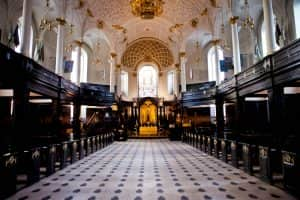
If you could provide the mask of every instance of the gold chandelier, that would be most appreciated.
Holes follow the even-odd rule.
[[[131,0],[130,2],[132,10],[132,12],[135,16],[139,16],[143,19],[153,19],[155,15],[156,16],[160,16],[162,14],[163,10],[163,6],[164,2],[161,0]]]

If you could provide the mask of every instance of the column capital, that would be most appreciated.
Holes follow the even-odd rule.
[[[56,18],[57,23],[60,25],[65,25],[66,24],[66,20],[62,17],[57,17],[59,18]]]
[[[112,58],[114,58],[118,55],[114,52],[111,52],[110,54]]]
[[[179,55],[181,57],[183,57],[187,54],[184,52],[180,52]]]
[[[74,43],[79,47],[81,47],[83,44],[84,43],[80,40],[74,40]]]
[[[239,18],[238,16],[234,16],[230,17],[230,21],[229,19],[230,24],[234,24],[237,23],[237,22]]]
[[[221,41],[220,39],[216,39],[211,41],[214,46],[219,45]]]
[[[118,69],[122,68],[121,67],[121,64],[117,64],[116,67]]]

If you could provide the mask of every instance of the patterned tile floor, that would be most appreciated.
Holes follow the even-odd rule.
[[[20,191],[8,199],[43,199],[41,200],[51,199],[58,200],[63,199],[67,200],[76,199],[92,200],[96,199],[113,200],[146,200],[162,200],[166,199],[175,200],[189,200],[232,199],[244,200],[247,199],[261,199],[265,200],[280,199],[289,200],[296,199],[283,191],[267,184],[254,177],[247,174],[225,163],[198,150],[180,142],[171,142],[166,139],[159,139],[153,140],[131,140],[124,142],[116,142],[109,146],[46,178],[35,184]]]

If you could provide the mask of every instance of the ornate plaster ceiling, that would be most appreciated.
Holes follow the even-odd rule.
[[[241,13],[234,10],[241,10],[244,1],[240,0],[164,0],[163,11],[162,16],[149,20],[144,20],[131,14],[130,0],[66,0],[66,6],[64,14],[67,22],[75,25],[73,36],[75,40],[81,39],[90,45],[95,41],[100,39],[108,44],[111,52],[116,52],[118,56],[118,62],[121,62],[121,57],[130,43],[140,38],[151,37],[158,39],[164,42],[173,53],[175,57],[180,50],[185,52],[187,41],[199,42],[202,49],[213,37],[219,37],[220,24],[223,22],[228,22],[228,2],[232,1],[235,6],[233,8],[235,14],[239,15]],[[62,4],[62,0],[50,0],[50,11],[49,15],[54,19],[59,16],[59,11]],[[44,14],[44,6],[46,1],[34,0],[34,11],[36,15],[37,26],[40,19]],[[259,4],[260,0],[251,0],[251,4]],[[194,26],[191,25],[193,20],[198,23]],[[220,11],[223,11],[223,16]]]
[[[146,61],[151,61],[157,63],[160,68],[163,67],[167,67],[172,65],[173,63],[173,58],[172,54],[166,45],[160,41],[156,39],[150,38],[143,38],[136,41],[129,45],[122,57],[122,65],[128,67],[132,67],[136,68],[141,62]]]
[[[105,33],[107,38],[111,41],[111,45],[112,51],[124,51],[127,44],[139,38],[146,37],[154,37],[163,41],[170,46],[174,43],[176,43],[176,48],[180,47],[185,40],[190,39],[193,32],[206,32],[211,31],[212,27],[210,26],[208,18],[214,19],[220,10],[219,6],[225,8],[227,1],[215,0],[164,0],[163,11],[162,15],[151,20],[143,20],[135,16],[131,13],[130,0],[78,0],[74,1],[68,0],[69,4],[67,5],[77,13],[76,15],[69,13],[66,17],[74,21],[76,17],[77,22],[81,27],[83,35],[87,30],[95,28],[97,26],[97,22],[102,22],[102,26],[101,30]],[[197,18],[198,22],[197,26],[192,27],[191,20]],[[200,16],[204,9],[207,9],[207,15]],[[124,29],[118,29],[113,25],[117,25]],[[213,1],[217,1],[217,6],[213,5]],[[177,29],[172,29],[175,25]],[[80,1],[82,4],[78,6]]]

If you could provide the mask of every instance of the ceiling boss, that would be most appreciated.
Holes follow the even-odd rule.
[[[130,2],[132,10],[132,12],[135,16],[139,16],[143,19],[152,19],[156,16],[160,16],[163,12],[163,6],[164,2],[161,0],[131,0]]]

